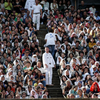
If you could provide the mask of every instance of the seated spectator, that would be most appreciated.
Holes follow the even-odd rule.
[[[89,48],[92,48],[95,44],[96,46],[95,40],[92,38],[89,43]]]
[[[83,98],[82,90],[80,88],[78,91],[78,96],[77,94],[76,98]]]
[[[67,80],[66,83],[66,85],[62,92],[64,96],[65,95],[68,94],[70,89],[72,88],[72,86],[70,80]]]
[[[74,86],[72,87],[71,91],[69,91],[69,94],[74,94],[74,95],[78,95],[76,91],[77,91],[77,86]],[[78,91],[80,91],[78,90]],[[79,93],[79,92],[78,93]]]
[[[100,90],[99,86],[97,82],[94,82],[90,88],[90,90],[92,93],[96,93],[100,92]]]
[[[44,76],[41,74],[41,71],[38,71],[38,75],[36,75],[33,79],[33,85],[37,80],[37,79],[41,80],[39,81],[42,82],[45,88],[46,84]]]

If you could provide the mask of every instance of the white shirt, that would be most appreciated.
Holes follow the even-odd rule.
[[[49,2],[45,2],[44,7],[45,9],[47,7],[49,10]]]
[[[40,11],[42,8],[43,7],[39,4],[37,5],[33,5],[33,10],[34,12],[32,13],[40,13]]]
[[[55,4],[51,3],[50,7],[52,11],[53,10],[55,6],[56,10],[58,8],[58,4],[57,3]]]
[[[45,69],[41,67],[42,68],[38,68],[38,67],[36,68],[42,72],[40,73],[45,73]]]
[[[88,20],[90,19],[90,16],[89,16],[85,19]],[[94,16],[93,17],[96,21],[96,17]]]
[[[48,66],[48,68],[50,68],[54,67],[55,63],[55,62],[52,55],[50,54],[52,53],[46,53],[46,51],[43,55],[43,65],[45,69],[47,69],[45,65],[46,63]]]
[[[37,62],[38,61],[38,57],[35,58],[33,54],[32,58],[32,62]]]
[[[46,33],[45,40],[47,40],[46,46],[47,45],[55,45],[56,38],[54,33],[48,33],[47,35]]]
[[[94,15],[95,15],[96,9],[97,8],[90,7],[89,9],[93,14]]]
[[[27,0],[25,5],[25,9],[32,10],[33,6],[34,4],[35,6],[35,0]]]
[[[61,38],[58,34],[54,33],[55,35],[55,37],[56,35],[61,42],[62,38],[62,36]]]

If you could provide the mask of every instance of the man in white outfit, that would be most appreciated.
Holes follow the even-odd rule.
[[[49,54],[49,48],[47,47],[45,47],[45,53],[43,55],[43,60],[42,58],[43,62],[43,65],[46,72],[46,85],[52,85],[52,76],[53,72],[52,74],[52,68],[55,67],[55,62],[52,55],[51,54],[50,52]]]
[[[39,3],[39,0],[35,0],[35,3],[37,4],[33,5],[32,15],[34,24],[37,24],[37,30],[39,30],[40,26],[40,17],[43,17],[42,16],[42,7]],[[40,15],[41,13],[41,16]]]

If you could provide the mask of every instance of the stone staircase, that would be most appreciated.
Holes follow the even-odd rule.
[[[56,69],[53,69],[53,79],[52,80],[53,86],[47,86],[47,88],[52,99],[53,98],[63,98],[62,91],[60,87],[60,80],[57,72]]]
[[[55,85],[51,86],[47,86],[47,88],[52,99],[53,98],[63,98],[62,93],[62,91],[60,87],[60,80],[57,72],[56,69],[53,69],[53,78],[52,83]],[[39,40],[39,46],[41,47],[42,51],[43,54],[44,52],[44,46],[45,42],[44,39],[45,35],[47,32],[46,25],[41,25],[40,30],[39,29],[37,37]]]

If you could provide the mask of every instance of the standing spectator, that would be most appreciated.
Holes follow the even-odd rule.
[[[42,7],[43,6],[39,5],[39,0],[36,0],[36,5],[33,6],[32,15],[34,24],[37,24],[37,28],[35,29],[39,30],[40,26],[40,17],[43,17],[42,16]],[[41,13],[41,16],[40,15]]]
[[[55,49],[55,45],[56,39],[55,34],[54,34],[52,29],[50,28],[49,27],[49,32],[50,33],[46,34],[45,38],[46,42],[46,46],[50,47],[49,48],[49,50],[52,54],[53,57],[54,55]]]
[[[49,48],[47,47],[45,47],[45,53],[43,55],[43,65],[46,71],[46,85],[52,85],[52,76],[53,72],[52,74],[52,68],[55,67],[55,62],[52,56],[49,52]]]

